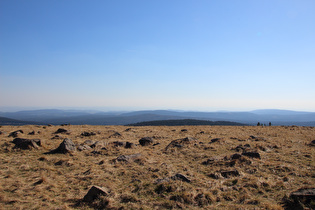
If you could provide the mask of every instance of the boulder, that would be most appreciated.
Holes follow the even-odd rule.
[[[49,152],[49,153],[53,154],[54,153],[63,153],[63,154],[71,152],[76,151],[76,147],[74,143],[73,143],[71,139],[67,138],[65,139],[64,139],[62,143],[59,146],[59,147]]]
[[[146,146],[150,145],[154,142],[153,138],[149,137],[143,137],[145,138],[141,138],[139,141],[140,145],[142,146]]]
[[[315,140],[312,140],[309,145],[311,146],[315,146]]]
[[[36,148],[37,150],[40,145],[41,147],[41,140],[39,139],[28,139],[20,138],[16,138],[12,141],[15,145],[14,148],[27,149]]]
[[[97,186],[92,186],[84,197],[83,200],[85,202],[91,202],[96,199],[100,196],[102,195],[103,196],[108,196],[110,192],[110,190],[109,189]]]

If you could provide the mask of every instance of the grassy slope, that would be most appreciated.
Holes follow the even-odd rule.
[[[29,126],[0,126],[0,181],[0,205],[5,209],[69,209],[73,208],[84,209],[104,206],[106,202],[108,207],[117,208],[121,207],[137,209],[141,207],[148,209],[182,208],[186,209],[211,208],[223,209],[230,208],[242,208],[251,209],[255,208],[281,209],[281,199],[292,191],[304,186],[315,187],[315,163],[314,158],[315,148],[307,145],[315,136],[315,128],[307,127],[286,127],[202,126],[154,127],[133,127],[128,131],[126,126],[64,126],[64,128],[71,130],[71,134],[61,134],[61,139],[52,139],[53,133],[61,126]],[[143,147],[139,145],[131,149],[127,149],[108,145],[105,150],[99,150],[97,154],[93,154],[89,151],[70,154],[55,154],[47,155],[43,153],[55,148],[67,137],[79,144],[88,139],[110,142],[117,141],[128,141],[137,144],[139,139],[147,136],[152,137],[160,145]],[[21,129],[25,132],[18,137],[37,138],[43,140],[44,148],[37,150],[13,150],[12,137],[7,137],[10,132]],[[232,167],[226,164],[232,161],[228,157],[238,152],[231,150],[241,144],[248,144],[259,151],[262,159],[244,158],[244,162],[238,162]],[[79,202],[93,184],[111,189],[111,194],[89,205]],[[165,147],[172,141],[183,137],[193,137],[199,140],[194,144],[186,145],[182,148],[175,148],[165,151]],[[135,162],[127,163],[114,163],[110,161],[121,155],[135,154],[142,153],[141,159]],[[179,172],[191,179],[191,183],[173,180],[162,184],[155,184],[156,180],[172,176]],[[208,175],[232,169],[238,170],[241,176],[215,179]],[[84,131],[91,131],[98,132],[97,136],[85,137],[79,135]],[[204,165],[200,163],[212,157],[218,158],[212,165]],[[265,140],[254,141],[251,136],[264,137]],[[123,136],[117,137],[110,137],[114,132],[119,132]],[[213,138],[223,138],[219,141],[209,144]],[[33,136],[26,135],[33,130],[37,133]],[[188,132],[180,132],[185,128]]]

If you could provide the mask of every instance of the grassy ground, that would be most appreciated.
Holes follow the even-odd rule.
[[[258,127],[242,126],[238,127],[220,126],[133,127],[117,126],[33,126],[0,126],[0,209],[91,209],[95,208],[128,209],[170,209],[174,208],[197,209],[282,209],[281,198],[302,187],[315,187],[315,148],[308,145],[315,137],[315,127]],[[86,151],[78,151],[67,154],[43,154],[58,147],[64,138],[70,138],[74,143],[81,145],[86,140],[100,141],[105,142],[105,146]],[[43,145],[38,149],[27,150],[13,149],[12,137],[7,137],[11,132],[22,129],[24,134],[17,134],[20,138],[41,139]],[[104,187],[110,190],[110,195],[103,196],[91,203],[81,202],[84,196],[93,185]],[[241,147],[258,152],[261,158],[242,156],[236,160],[231,157],[235,153],[242,154]],[[141,153],[139,158],[125,162],[114,160],[121,155],[128,155]],[[143,137],[152,137],[156,145],[143,146],[139,145],[139,140]],[[117,141],[135,143],[133,148],[127,149],[110,143]],[[53,138],[58,128],[63,128],[69,130],[69,134],[58,134],[60,137]],[[182,142],[168,146],[172,141],[187,137],[192,137],[191,141]],[[171,178],[176,174],[183,174],[190,182]],[[97,133],[88,137],[81,136],[84,131]],[[28,135],[31,131],[35,131],[35,135]],[[117,132],[122,135],[112,135]]]

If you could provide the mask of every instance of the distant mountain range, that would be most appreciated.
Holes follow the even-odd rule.
[[[192,119],[196,120],[217,121],[224,121],[235,122],[244,124],[255,125],[259,122],[262,124],[269,124],[270,121],[274,125],[288,125],[311,126],[315,126],[315,112],[304,112],[285,110],[268,109],[264,110],[257,110],[246,112],[230,112],[226,111],[216,112],[204,112],[184,111],[152,110],[128,112],[105,112],[89,110],[88,111],[74,110],[42,109],[44,110],[23,111],[13,112],[0,112],[0,125],[10,125],[33,124],[64,124],[69,123],[75,125],[81,124],[98,125],[124,125],[149,121],[174,120]]]

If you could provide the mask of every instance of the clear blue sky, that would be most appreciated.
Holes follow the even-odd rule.
[[[250,110],[264,108],[270,108],[315,111],[315,0],[155,0],[5,0],[0,0],[0,107],[103,107],[110,110],[167,109],[200,110]]]

